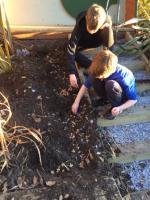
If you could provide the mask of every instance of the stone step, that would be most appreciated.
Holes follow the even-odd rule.
[[[141,191],[130,193],[124,197],[124,200],[150,200],[150,191],[146,190],[148,191]]]
[[[98,200],[109,200],[107,199],[114,200],[123,200],[119,190],[115,181],[113,177],[103,177],[102,175],[102,184],[99,185],[95,187],[94,192],[94,196],[95,198],[93,199]]]

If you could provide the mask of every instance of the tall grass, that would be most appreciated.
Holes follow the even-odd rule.
[[[39,145],[43,145],[42,138],[41,134],[36,130],[27,128],[23,126],[20,126],[8,127],[8,123],[11,118],[12,114],[8,100],[0,91],[0,167],[1,171],[7,166],[9,165],[11,158],[11,154],[9,149],[10,145],[10,144],[14,143],[16,146],[21,144],[28,143],[32,143],[35,147],[37,150],[39,157],[40,164],[42,165],[41,153],[40,152]]]

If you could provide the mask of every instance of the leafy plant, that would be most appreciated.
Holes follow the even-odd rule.
[[[138,0],[138,16],[139,18],[143,18],[149,20],[150,20],[150,1],[148,0]]]
[[[137,55],[141,54],[141,51],[149,56],[150,56],[150,4],[149,0],[139,0],[138,3],[138,17],[140,18],[134,18],[129,20],[124,23],[120,24],[118,27],[128,26],[130,25],[134,30],[134,38],[124,44],[120,45],[116,50],[115,52],[117,55],[122,54],[137,54]],[[137,45],[138,43],[138,47]]]
[[[13,47],[12,42],[10,29],[6,13],[4,8],[3,1],[1,1],[0,4],[0,25],[1,29],[0,34],[1,38],[0,39],[0,73],[9,72],[12,68],[10,55],[10,51],[14,52],[13,51]]]

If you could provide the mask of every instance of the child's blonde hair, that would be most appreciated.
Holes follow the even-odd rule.
[[[95,30],[100,26],[102,26],[106,19],[106,13],[103,7],[97,4],[92,4],[94,5],[91,5],[87,11],[86,16],[86,22],[89,29],[90,30]]]
[[[114,72],[115,72],[117,64],[118,64],[118,60],[117,56],[110,51],[108,50],[103,50],[99,52],[98,52],[94,58],[91,65],[88,70],[89,74],[91,74],[93,78],[100,77],[98,78],[103,78],[107,77],[113,73]]]

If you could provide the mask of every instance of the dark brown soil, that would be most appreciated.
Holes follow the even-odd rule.
[[[102,136],[99,136],[95,115],[85,97],[82,102],[79,113],[76,115],[71,114],[71,106],[76,95],[77,91],[71,89],[69,85],[69,74],[66,61],[66,48],[67,40],[63,38],[59,39],[53,39],[46,40],[15,40],[15,50],[25,48],[31,53],[27,56],[18,56],[14,55],[12,59],[13,71],[8,74],[0,75],[0,89],[8,99],[13,113],[13,116],[9,125],[15,124],[37,129],[41,132],[43,139],[44,147],[40,147],[43,165],[43,167],[40,166],[38,154],[34,146],[30,144],[19,145],[15,148],[13,144],[11,148],[12,156],[9,168],[4,170],[1,175],[0,188],[0,192],[13,192],[33,188],[40,188],[45,187],[47,181],[57,181],[51,188],[50,196],[40,198],[43,199],[59,199],[61,195],[65,196],[65,193],[69,195],[68,199],[84,200],[82,199],[94,200],[94,188],[98,185],[102,185],[102,176],[106,176],[110,174],[107,163],[104,162],[106,156],[109,152],[109,148],[103,145],[106,139]],[[101,156],[97,156],[96,152],[100,152]]]

